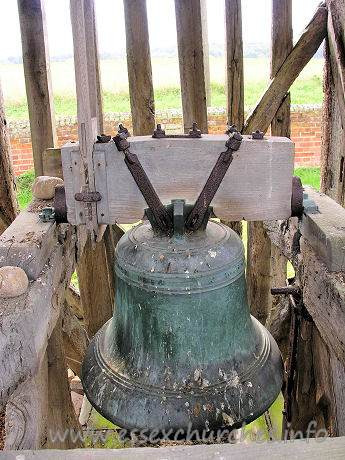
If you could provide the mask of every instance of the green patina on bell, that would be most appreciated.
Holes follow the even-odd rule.
[[[249,312],[245,281],[244,245],[236,233],[221,223],[206,219],[202,228],[190,234],[184,234],[184,222],[189,207],[181,200],[175,200],[169,208],[174,220],[174,232],[172,236],[161,233],[147,221],[133,228],[122,237],[116,249],[116,294],[114,316],[107,322],[90,343],[82,365],[82,381],[88,399],[101,414],[120,427],[130,429],[187,430],[188,426],[200,431],[218,429],[229,425],[236,428],[257,418],[274,402],[280,392],[283,376],[283,363],[278,347],[269,333]]]

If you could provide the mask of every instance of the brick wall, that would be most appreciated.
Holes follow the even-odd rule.
[[[321,160],[321,105],[293,105],[291,109],[291,137],[295,144],[295,167],[310,166],[320,166]],[[13,162],[16,176],[33,168],[30,128],[28,120],[9,121],[8,125],[12,151]],[[59,117],[56,122],[59,147],[69,141],[76,141],[78,137],[76,115],[66,117]],[[182,116],[180,110],[169,110],[165,111],[157,111],[156,116],[157,123],[161,123],[167,133],[181,132],[182,126]],[[107,134],[116,134],[118,124],[122,122],[128,129],[132,131],[131,113],[106,113],[105,118],[104,129]],[[208,108],[209,134],[224,133],[226,126],[225,108]]]

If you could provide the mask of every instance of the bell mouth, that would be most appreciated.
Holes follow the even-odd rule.
[[[140,382],[138,378],[126,376],[119,370],[118,365],[104,358],[102,343],[112,320],[108,321],[92,340],[87,350],[82,367],[82,382],[87,397],[96,410],[113,423],[125,429],[146,429],[150,431],[158,429],[172,429],[174,433],[181,429],[187,430],[189,424],[198,431],[228,427],[237,428],[256,419],[270,407],[279,395],[283,379],[283,363],[278,347],[270,334],[255,318],[250,317],[262,337],[261,352],[249,359],[245,368],[237,373],[234,369],[223,369],[224,380],[206,386],[175,389]]]

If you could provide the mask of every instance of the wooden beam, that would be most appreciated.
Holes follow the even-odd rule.
[[[93,144],[96,139],[98,129],[97,114],[98,116],[97,91],[97,69],[95,59],[96,54],[95,50],[96,46],[94,32],[92,28],[93,23],[93,10],[89,11],[93,6],[93,0],[70,0],[70,7],[73,38],[77,102],[78,132],[80,153],[82,160],[82,169],[86,172],[82,177],[81,188],[91,192],[95,191],[94,178],[92,163]],[[86,222],[89,231],[92,236],[91,241],[94,242],[98,229],[96,215],[96,204],[84,204],[76,202],[76,218],[80,224],[80,217],[87,216]]]
[[[263,226],[263,221],[248,223],[247,280],[247,292],[251,313],[265,325],[274,302],[277,302],[277,298],[273,299],[270,290],[273,285],[280,286],[285,286],[287,260],[270,240]],[[292,48],[292,0],[272,0],[271,58],[271,78],[274,78]],[[272,121],[271,130],[271,136],[277,136],[290,137],[290,95],[286,94],[282,101]]]
[[[67,430],[71,430],[76,434],[80,428],[72,403],[67,373],[67,364],[65,356],[62,329],[63,315],[61,314],[51,334],[47,347],[48,369],[48,399],[47,438],[46,448],[65,449],[82,447],[82,443],[80,439],[75,442],[72,441],[71,436],[66,436],[64,440],[56,439],[54,443],[52,439],[56,434],[58,430],[63,434]]]
[[[257,129],[266,132],[281,103],[284,96],[292,84],[320,46],[327,33],[327,10],[325,3],[321,3],[318,7],[312,19],[303,32],[301,36],[279,69],[276,75],[271,81],[263,94],[252,111],[247,118],[242,133],[249,134]]]
[[[65,293],[74,269],[75,257],[75,230],[70,226],[60,225],[59,233],[56,237],[56,244],[47,257],[46,262],[39,278],[30,283],[27,292],[21,297],[1,299],[2,317],[2,332],[0,340],[0,406],[4,406],[10,396],[20,384],[37,373],[43,360],[48,340],[60,314],[60,310],[65,300]],[[62,245],[57,241],[63,241]]]
[[[15,178],[11,154],[10,143],[8,133],[7,123],[4,106],[4,102],[1,81],[0,82],[0,178],[1,176],[0,185],[0,236],[16,217],[19,209],[19,207],[16,195],[16,189]]]
[[[79,283],[80,296],[83,312],[84,326],[88,336],[91,339],[104,323],[112,316],[113,308],[113,296],[111,293],[111,285],[109,279],[109,273],[105,245],[103,240],[98,242],[93,249],[90,242],[90,236],[88,239],[77,265],[77,271]]]
[[[329,14],[328,15],[328,22],[327,26],[328,38],[331,59],[330,59],[332,70],[332,75],[336,91],[342,125],[342,129],[345,130],[345,51],[344,47],[345,45],[343,36],[344,32],[344,25],[342,22],[341,12],[340,10],[342,1],[335,3],[334,1],[330,1],[328,5]],[[344,10],[344,4],[343,7],[343,12]]]
[[[127,61],[130,99],[134,135],[147,135],[152,134],[155,127],[155,110],[150,51],[146,4],[146,0],[124,0],[124,7],[126,31],[126,39]]]
[[[226,92],[227,120],[229,125],[235,124],[240,132],[244,123],[244,90],[243,67],[243,52],[242,29],[242,23],[241,0],[225,0],[225,28],[226,50]]]
[[[81,376],[81,364],[89,342],[85,329],[83,328],[66,300],[62,310],[62,330],[64,350],[65,350],[66,362],[69,368],[73,370],[73,372],[79,376]]]
[[[211,458],[230,458],[234,460],[242,460],[246,458],[267,459],[271,458],[282,459],[298,458],[305,459],[317,459],[332,460],[343,457],[345,437],[330,438],[324,439],[323,431],[317,440],[311,438],[301,440],[298,433],[294,442],[279,442],[276,432],[274,436],[276,441],[266,442],[262,432],[258,431],[256,437],[257,442],[244,442],[205,445],[189,445],[162,447],[158,448],[154,447],[109,449],[84,449],[62,450],[20,451],[21,455],[25,456],[25,460],[114,460],[124,460],[133,459],[142,460],[146,459],[157,460],[164,458],[168,460],[184,460],[188,458],[194,458],[200,460],[207,460]],[[18,460],[18,452],[4,451],[1,455],[4,460]]]
[[[18,0],[18,8],[22,43],[24,72],[29,113],[32,148],[33,152],[35,172],[36,176],[43,175],[42,162],[42,155],[45,149],[56,147],[57,141],[53,100],[47,32],[44,5],[44,0]]]
[[[345,70],[344,40],[345,32],[345,4],[344,0],[330,0],[328,3],[329,12],[328,19],[328,36],[325,45],[325,56],[324,79],[323,87],[324,91],[323,112],[322,153],[321,176],[321,188],[322,192],[330,196],[341,205],[345,207],[345,98],[344,94]]]
[[[6,406],[6,412],[5,427],[6,431],[5,450],[41,449],[46,444],[47,440],[48,396],[48,365],[47,354],[45,353],[36,375],[26,380],[12,393]]]
[[[203,49],[204,38],[203,23],[202,18],[204,13],[201,9],[205,7],[205,3],[201,0],[175,0],[175,8],[177,35],[179,63],[184,132],[188,132],[191,127],[193,122],[197,122],[198,126],[202,133],[208,133],[206,94],[204,48]]]
[[[285,138],[275,138],[268,136],[261,140],[256,140],[244,135],[239,151],[235,152],[233,162],[212,202],[215,214],[222,220],[260,220],[264,219],[287,218],[291,215],[291,179],[293,171],[294,150],[292,142]],[[180,198],[191,204],[197,199],[201,188],[224,148],[228,135],[204,135],[199,139],[154,139],[150,136],[131,137],[131,151],[137,154],[145,170],[163,203],[168,204],[174,199]],[[123,154],[118,152],[114,142],[103,144],[96,144],[94,152],[96,186],[102,197],[97,206],[98,220],[99,224],[134,223],[141,219],[147,206],[136,184],[123,160]],[[75,174],[70,173],[73,160],[78,161],[75,151],[79,148],[75,143],[63,146],[62,151],[69,222],[75,224],[72,219],[75,214],[73,197],[76,183],[79,179],[80,171],[75,165]]]

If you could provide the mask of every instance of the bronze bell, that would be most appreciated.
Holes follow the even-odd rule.
[[[147,221],[133,228],[122,237],[117,246],[115,263],[116,277],[116,294],[114,316],[100,330],[89,345],[82,367],[82,381],[88,399],[103,416],[122,428],[133,429],[186,430],[190,424],[193,430],[214,430],[227,426],[235,428],[254,420],[270,407],[280,392],[283,378],[283,362],[277,345],[270,334],[249,312],[246,289],[244,247],[238,235],[227,226],[206,217],[200,229],[189,234],[184,231],[188,207],[180,200],[174,200],[169,210],[174,226],[174,233],[169,235]]]

